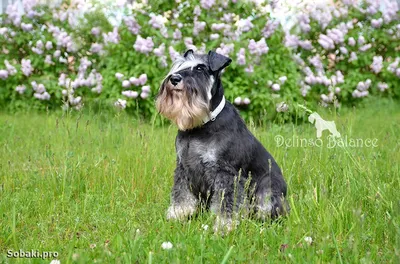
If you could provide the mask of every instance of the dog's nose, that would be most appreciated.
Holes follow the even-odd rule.
[[[170,81],[175,87],[182,79],[182,78],[179,74],[175,74],[171,76]]]

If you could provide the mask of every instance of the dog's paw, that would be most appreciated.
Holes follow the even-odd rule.
[[[217,216],[214,227],[214,233],[223,235],[228,233],[232,231],[238,226],[239,222],[239,221],[231,219],[233,218],[229,218],[218,216]]]
[[[188,217],[194,214],[196,210],[196,207],[191,205],[172,205],[168,208],[167,213],[167,219],[170,220],[184,220]]]

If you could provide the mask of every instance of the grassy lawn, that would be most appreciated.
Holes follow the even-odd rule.
[[[61,263],[142,263],[232,263],[236,262],[259,263],[400,263],[400,107],[395,103],[377,104],[361,109],[349,110],[339,115],[321,110],[320,115],[328,120],[334,120],[342,137],[363,139],[377,139],[377,147],[328,147],[325,142],[323,146],[301,146],[292,140],[298,138],[316,139],[316,131],[312,124],[306,123],[300,125],[269,123],[251,130],[274,156],[282,168],[289,187],[290,216],[280,222],[264,223],[253,220],[243,220],[237,229],[224,237],[214,235],[212,231],[214,218],[209,212],[184,223],[168,222],[165,218],[175,163],[174,140],[176,129],[171,126],[160,128],[137,122],[125,114],[115,116],[108,114],[87,115],[37,114],[0,114],[0,263],[27,262],[28,259],[7,259],[7,250],[58,251]],[[277,146],[276,134],[293,141],[287,141],[288,147]],[[161,248],[162,243],[168,241],[174,245],[169,251]],[[29,259],[34,263],[49,263],[51,259]],[[312,244],[307,243],[305,237],[312,237]],[[328,132],[324,131],[324,141]],[[210,226],[206,231],[204,225]]]

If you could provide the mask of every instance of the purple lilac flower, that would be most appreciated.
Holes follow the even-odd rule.
[[[122,86],[125,88],[129,88],[131,84],[129,80],[125,80],[123,81],[122,82]]]
[[[365,42],[365,38],[361,35],[359,36],[357,41],[358,45],[363,45]]]
[[[24,75],[26,76],[30,76],[34,69],[33,68],[31,65],[31,60],[29,59],[22,59],[21,62],[21,69]]]
[[[271,87],[273,91],[279,91],[280,89],[280,85],[276,83],[274,83],[274,85],[273,83]]]
[[[171,46],[169,46],[169,54],[172,61],[174,61],[180,56],[179,52],[175,51],[175,49]]]
[[[98,43],[92,43],[91,45],[90,52],[96,54],[101,54],[103,50],[103,45]]]
[[[193,13],[195,16],[200,16],[201,14],[201,10],[200,6],[196,5],[198,6],[195,6]]]
[[[19,94],[23,94],[26,90],[26,86],[24,85],[19,85],[15,88],[16,92],[18,92]]]
[[[259,56],[263,55],[268,53],[269,49],[266,43],[265,38],[261,38],[258,42],[256,42],[252,39],[249,41],[248,48],[250,54],[255,54]]]
[[[327,36],[334,41],[335,44],[340,44],[344,42],[344,35],[347,34],[347,29],[343,31],[337,28],[333,28],[335,29],[328,29],[327,32]]]
[[[310,19],[309,15],[305,13],[301,13],[297,18],[300,28],[303,33],[306,33],[310,31],[311,29],[310,23]]]
[[[237,55],[237,64],[240,65],[245,65],[246,63],[245,53],[245,49],[244,48],[240,48],[239,52],[235,55]]]
[[[126,107],[127,101],[122,99],[118,99],[114,104],[114,106],[120,109],[125,109]]]
[[[130,76],[129,81],[132,85],[139,86],[141,83],[139,79],[135,77],[131,77]]]
[[[211,30],[214,31],[220,31],[224,29],[226,28],[224,27],[228,26],[224,23],[213,23],[211,26]]]
[[[53,45],[51,41],[47,41],[45,45],[46,50],[49,50],[53,48]]]
[[[348,61],[349,62],[355,61],[358,60],[357,54],[355,52],[351,52],[350,57]]]
[[[157,57],[161,57],[164,56],[165,50],[165,45],[163,42],[159,47],[154,49],[153,52]]]
[[[377,74],[382,71],[383,65],[383,57],[381,56],[374,56],[373,58],[373,62],[370,66],[372,70],[375,74]]]
[[[215,40],[219,38],[221,36],[217,33],[213,33],[215,34],[210,34],[210,40]]]
[[[249,66],[245,68],[245,72],[249,73],[253,73],[254,71],[254,66],[252,65],[247,65]]]
[[[379,82],[377,86],[380,91],[383,92],[388,89],[388,85],[387,83]]]
[[[134,99],[138,97],[139,96],[138,92],[130,90],[126,90],[128,91],[123,91],[122,94],[123,95],[129,98],[134,98]]]
[[[373,15],[377,13],[379,9],[379,2],[375,0],[368,0],[366,1],[368,5],[368,6],[366,10],[367,13],[371,15]]]
[[[101,32],[101,31],[100,27],[93,27],[91,30],[91,34],[95,36],[98,36]]]
[[[297,48],[299,44],[299,40],[298,36],[294,35],[286,34],[285,39],[285,46],[287,47],[296,49]]]
[[[145,99],[149,97],[149,93],[143,92],[141,92],[140,97],[143,99]]]
[[[121,73],[117,72],[115,75],[115,77],[119,80],[120,80],[125,76]]]
[[[372,44],[370,43],[365,45],[364,45],[359,48],[359,50],[363,52],[371,48],[372,46]]]
[[[150,93],[151,89],[150,90],[150,86],[146,85],[148,86],[144,86],[141,88],[142,92],[146,93]]]
[[[145,39],[138,35],[135,43],[133,47],[134,47],[135,50],[142,53],[147,54],[153,50],[154,45],[153,41],[151,37],[148,37]]]
[[[385,7],[382,11],[382,15],[385,23],[390,23],[390,22],[395,20],[398,19],[399,6],[397,2],[395,1],[391,1],[385,0],[384,3],[385,3]]]
[[[334,42],[331,38],[324,34],[320,34],[319,36],[318,43],[326,50],[330,50],[335,48]]]
[[[319,55],[314,55],[316,56],[311,57],[308,59],[311,64],[312,65],[318,70],[316,71],[322,72],[324,67],[320,57]]]
[[[193,45],[193,39],[190,37],[185,37],[184,39],[184,43],[186,47],[186,49],[193,49],[195,52],[197,49],[197,47]]]
[[[10,64],[8,60],[4,60],[4,63],[8,72],[9,75],[15,75],[17,72],[16,68],[12,65]]]
[[[6,70],[0,70],[0,78],[4,80],[8,78],[9,72]]]
[[[348,51],[346,47],[340,47],[339,49],[341,53],[347,55],[348,53]]]
[[[47,92],[43,92],[45,93],[34,93],[34,97],[40,100],[50,100],[50,94]]]
[[[233,43],[227,44],[221,43],[220,47],[216,49],[216,52],[220,54],[225,56],[229,56],[230,53],[233,52],[234,48],[234,44]]]
[[[298,45],[302,48],[306,50],[312,50],[313,48],[312,44],[310,40],[299,40],[298,43]]]
[[[194,21],[193,35],[196,36],[202,31],[205,29],[206,23],[207,22],[201,21]]]
[[[282,85],[286,82],[287,78],[287,76],[282,76],[278,78]]]
[[[21,23],[21,29],[26,32],[28,32],[32,31],[33,27],[33,25],[29,23],[30,24]]]
[[[151,17],[148,23],[149,24],[154,28],[156,29],[160,29],[165,27],[165,23],[167,22],[167,19],[161,15],[153,15],[155,14],[149,16]]]
[[[18,2],[13,3],[15,4],[9,4],[6,9],[6,13],[8,17],[8,20],[11,20],[11,22],[13,25],[18,27],[21,23],[22,14],[21,13],[18,9],[19,9],[18,4]]]
[[[400,60],[400,59],[398,56],[393,63],[389,64],[388,68],[386,69],[389,71],[393,73],[395,72],[399,64]]]
[[[383,19],[381,18],[377,19],[372,19],[371,22],[371,26],[375,28],[379,28],[381,27],[383,23]]]
[[[61,53],[61,51],[60,50],[56,50],[53,55],[53,57],[57,58],[60,57]]]
[[[263,37],[264,37],[268,39],[275,31],[279,26],[279,22],[277,21],[268,20],[266,24],[261,33]]]
[[[109,43],[119,44],[120,38],[118,31],[118,27],[114,27],[113,32],[103,33],[104,43],[107,45]]]
[[[128,16],[130,17],[124,17],[124,19],[123,20],[128,29],[132,34],[136,35],[140,33],[141,26],[140,25],[133,16]]]
[[[178,29],[176,29],[173,34],[173,38],[176,40],[178,40],[182,39],[182,32]]]
[[[52,56],[50,55],[46,55],[44,62],[45,63],[51,65],[55,64],[54,63],[52,60]]]
[[[354,38],[352,37],[351,36],[348,40],[348,44],[351,46],[355,46],[356,44],[356,42]]]
[[[100,94],[102,90],[102,82],[103,78],[101,74],[99,73],[95,73],[96,86],[90,90],[92,90],[92,92],[96,92],[96,93]]]
[[[251,101],[250,99],[246,97],[246,99],[245,97],[242,102],[244,105],[248,105],[252,102]]]
[[[200,4],[203,9],[207,9],[207,10],[211,9],[211,7],[215,4],[215,0],[200,0]]]
[[[336,75],[337,83],[341,83],[340,84],[344,83],[344,76],[341,71],[336,71]]]
[[[147,75],[145,74],[141,74],[138,79],[139,79],[139,83],[140,85],[144,85],[147,81]]]
[[[236,14],[230,13],[226,14],[223,14],[223,16],[221,20],[225,22],[226,23],[230,23],[232,22],[235,15]]]
[[[234,104],[239,105],[243,104],[242,103],[242,98],[240,97],[236,97],[234,100]]]
[[[240,20],[235,23],[237,24],[235,24],[239,32],[247,32],[251,30],[254,26],[252,23],[250,18],[245,18],[247,19],[240,19]]]

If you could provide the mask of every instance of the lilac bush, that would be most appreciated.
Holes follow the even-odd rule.
[[[396,75],[397,65],[399,58],[399,36],[395,33],[399,26],[399,7],[396,1],[390,0],[346,1],[330,5],[321,6],[309,4],[306,9],[312,11],[298,16],[297,26],[287,34],[285,46],[290,47],[297,57],[296,61],[303,74],[302,78],[299,82],[301,87],[303,97],[309,102],[318,97],[322,106],[348,104],[354,104],[362,98],[385,94],[390,96],[399,97],[400,93],[399,79]],[[298,44],[302,41],[310,41],[313,49],[305,48]]]
[[[269,118],[295,110],[295,102],[337,106],[356,103],[364,98],[384,95],[400,97],[399,86],[400,71],[399,42],[400,37],[399,10],[395,0],[337,1],[335,5],[318,6],[310,4],[295,14],[295,26],[290,30],[284,30],[281,24],[271,13],[277,2],[259,1],[199,0],[191,1],[154,1],[151,5],[146,1],[136,1],[132,4],[102,6],[97,3],[83,13],[81,3],[51,7],[39,5],[34,1],[23,0],[23,13],[16,4],[8,5],[0,26],[0,82],[3,88],[0,97],[0,104],[8,108],[65,109],[83,109],[85,105],[100,102],[111,107],[148,117],[155,114],[154,99],[160,84],[172,62],[188,48],[202,53],[212,49],[219,53],[232,58],[233,62],[223,74],[226,97],[238,107],[244,118],[259,118],[266,113]],[[105,15],[104,9],[111,11]]]

